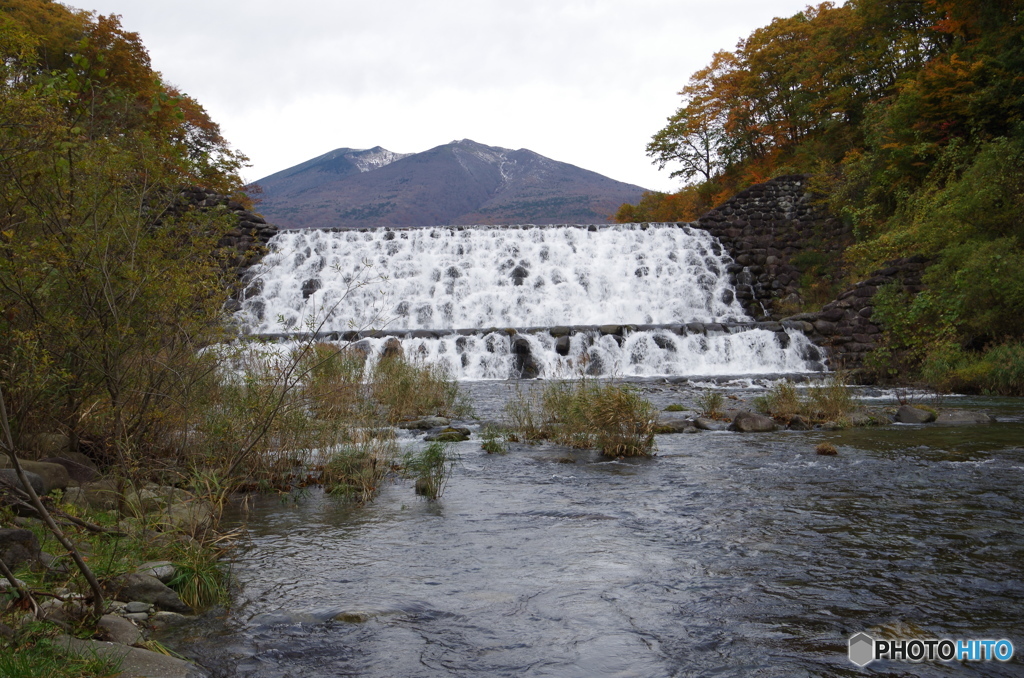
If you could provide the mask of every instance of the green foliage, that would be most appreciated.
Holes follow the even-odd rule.
[[[922,366],[922,376],[930,384],[939,390],[996,395],[1013,396],[1024,396],[1024,342],[1016,342],[995,346],[982,352],[966,351],[955,345],[947,345],[929,355]]]
[[[0,676],[7,678],[112,678],[120,674],[121,659],[103,658],[95,656],[78,656],[67,653],[55,646],[51,635],[55,633],[55,628],[37,624],[18,631],[12,640],[0,640]]]
[[[686,406],[679,403],[673,403],[664,408],[664,411],[672,412],[687,411],[690,409]]]
[[[503,432],[489,426],[484,428],[481,432],[482,439],[481,448],[489,454],[505,455],[508,451]]]
[[[813,420],[843,422],[853,410],[855,406],[842,373],[831,373],[824,383],[810,387],[808,391],[808,402],[804,408]]]
[[[442,495],[446,484],[452,473],[457,458],[446,443],[438,441],[430,443],[424,450],[407,452],[403,459],[403,466],[406,473],[415,479],[415,492],[430,499],[437,499]]]
[[[1023,24],[1018,4],[977,0],[892,3],[881,0],[851,0],[841,5],[826,2],[753,31],[733,52],[719,52],[681,89],[682,105],[646,148],[658,165],[678,168],[674,174],[696,183],[671,196],[648,195],[637,206],[623,206],[618,218],[645,216],[697,192],[716,205],[752,183],[794,172],[813,174],[811,186],[852,230],[857,242],[840,261],[827,261],[812,249],[791,259],[802,272],[801,295],[809,310],[833,298],[842,275],[866,276],[893,259],[922,254],[929,262],[924,293],[883,301],[886,340],[871,362],[883,377],[916,378],[928,362],[932,379],[938,379],[939,354],[957,346],[969,354],[962,359],[980,365],[985,351],[1024,340],[1024,82],[1018,75],[1024,67]]]
[[[545,387],[539,395],[523,396],[510,400],[506,407],[511,429],[524,440],[550,439],[560,444],[581,448],[595,447],[608,456],[648,456],[653,449],[657,410],[628,386],[582,379],[574,382],[555,382]]]
[[[0,241],[0,372],[11,400],[14,434],[19,437],[41,430],[63,430],[93,440],[129,473],[135,471],[139,449],[169,437],[197,380],[209,368],[197,350],[218,336],[226,288],[214,253],[219,238],[231,226],[213,212],[171,211],[182,187],[196,182],[230,192],[242,185],[237,173],[241,163],[197,104],[160,83],[137,36],[122,29],[116,19],[72,11],[59,4],[7,1],[0,21]]]
[[[202,546],[191,541],[177,546],[172,558],[175,568],[175,576],[167,585],[176,591],[183,602],[196,610],[201,610],[213,605],[226,603],[228,599],[228,576],[222,560],[226,550]]]

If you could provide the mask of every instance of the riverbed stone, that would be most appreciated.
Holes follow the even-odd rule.
[[[137,573],[150,575],[156,578],[165,584],[172,580],[176,573],[176,569],[172,562],[164,560],[162,561],[152,561],[139,565],[136,569]]]
[[[995,423],[996,419],[985,413],[958,409],[952,410],[945,410],[939,413],[935,420],[936,424],[957,425],[986,424]]]
[[[447,427],[436,433],[425,436],[424,440],[430,442],[462,442],[470,439],[470,433],[469,429],[460,427]]]
[[[23,470],[37,474],[43,481],[43,493],[47,494],[55,489],[63,490],[67,488],[70,479],[67,470],[62,466],[57,464],[18,459]],[[0,468],[12,468],[10,460],[6,455],[0,455]]]
[[[62,456],[60,457],[49,457],[40,459],[40,462],[57,464],[63,466],[67,471],[71,483],[79,484],[93,481],[99,478],[99,474],[95,469]]]
[[[120,616],[111,614],[101,616],[97,623],[97,629],[102,635],[104,640],[106,640],[127,645],[135,645],[139,643],[143,640],[143,633],[134,623]]]
[[[729,426],[729,430],[743,432],[766,432],[775,431],[778,427],[775,421],[771,418],[764,415],[748,411],[740,411],[734,416],[732,424]]]
[[[70,450],[71,444],[70,438],[65,434],[53,432],[45,432],[27,436],[24,442],[28,448],[35,451],[42,457],[61,456],[66,452]]]
[[[204,669],[184,660],[148,650],[108,641],[84,640],[65,635],[55,638],[54,645],[75,656],[89,656],[112,657],[120,660],[120,678],[209,678],[209,673]]]
[[[790,430],[803,431],[811,430],[813,426],[807,419],[800,415],[794,415],[789,421],[787,428]]]
[[[660,434],[675,434],[685,432],[687,428],[693,427],[693,418],[688,416],[683,416],[663,412],[659,415],[657,424],[655,428],[655,433]]]
[[[34,565],[38,564],[41,552],[41,547],[34,533],[25,529],[0,529],[0,558],[11,571],[25,564]]]
[[[17,488],[23,488],[15,470],[11,468],[0,468],[0,494],[4,493],[7,484]],[[28,482],[33,488],[37,495],[44,495],[44,480],[37,474],[26,471],[26,478]]]
[[[699,417],[693,421],[696,429],[707,431],[720,431],[725,430],[729,427],[726,423],[705,417]]]
[[[153,576],[135,573],[131,573],[116,578],[106,583],[106,588],[113,598],[127,602],[139,601],[155,605],[159,608],[183,614],[188,614],[192,612],[191,608],[180,600],[177,594]]]
[[[916,424],[927,423],[935,421],[936,417],[934,412],[913,407],[909,405],[903,405],[897,411],[895,419],[898,423],[909,423]]]
[[[449,426],[451,422],[448,418],[436,416],[430,416],[419,419],[398,423],[398,428],[409,430],[425,430]]]

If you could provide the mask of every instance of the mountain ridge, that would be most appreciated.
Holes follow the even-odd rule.
[[[621,203],[638,200],[646,190],[524,149],[493,148],[464,138],[414,154],[395,153],[379,146],[369,149],[339,148],[257,181],[263,192],[258,209],[269,220],[284,228],[335,227],[396,227],[515,223],[609,223]]]

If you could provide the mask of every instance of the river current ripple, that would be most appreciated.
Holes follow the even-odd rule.
[[[506,456],[486,455],[476,440],[457,445],[462,458],[441,500],[432,503],[418,498],[407,480],[389,484],[372,504],[356,509],[314,492],[295,502],[261,499],[244,514],[251,538],[232,566],[239,589],[231,611],[165,641],[221,676],[281,677],[594,676],[890,676],[1022,676],[1024,598],[1022,508],[1024,504],[1024,423],[1016,422],[949,429],[895,426],[872,430],[762,434],[710,433],[658,437],[659,455],[651,460],[613,461],[556,447],[514,445]],[[847,660],[847,639],[854,633],[908,628],[935,638],[1010,638],[1017,651],[1011,663],[874,662],[860,670]],[[813,446],[826,440],[839,447],[838,457],[817,457]]]

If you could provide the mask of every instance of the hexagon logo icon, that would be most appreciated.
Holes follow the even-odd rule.
[[[861,632],[856,634],[849,639],[849,657],[850,661],[857,665],[863,667],[874,659],[874,639],[865,633]]]

